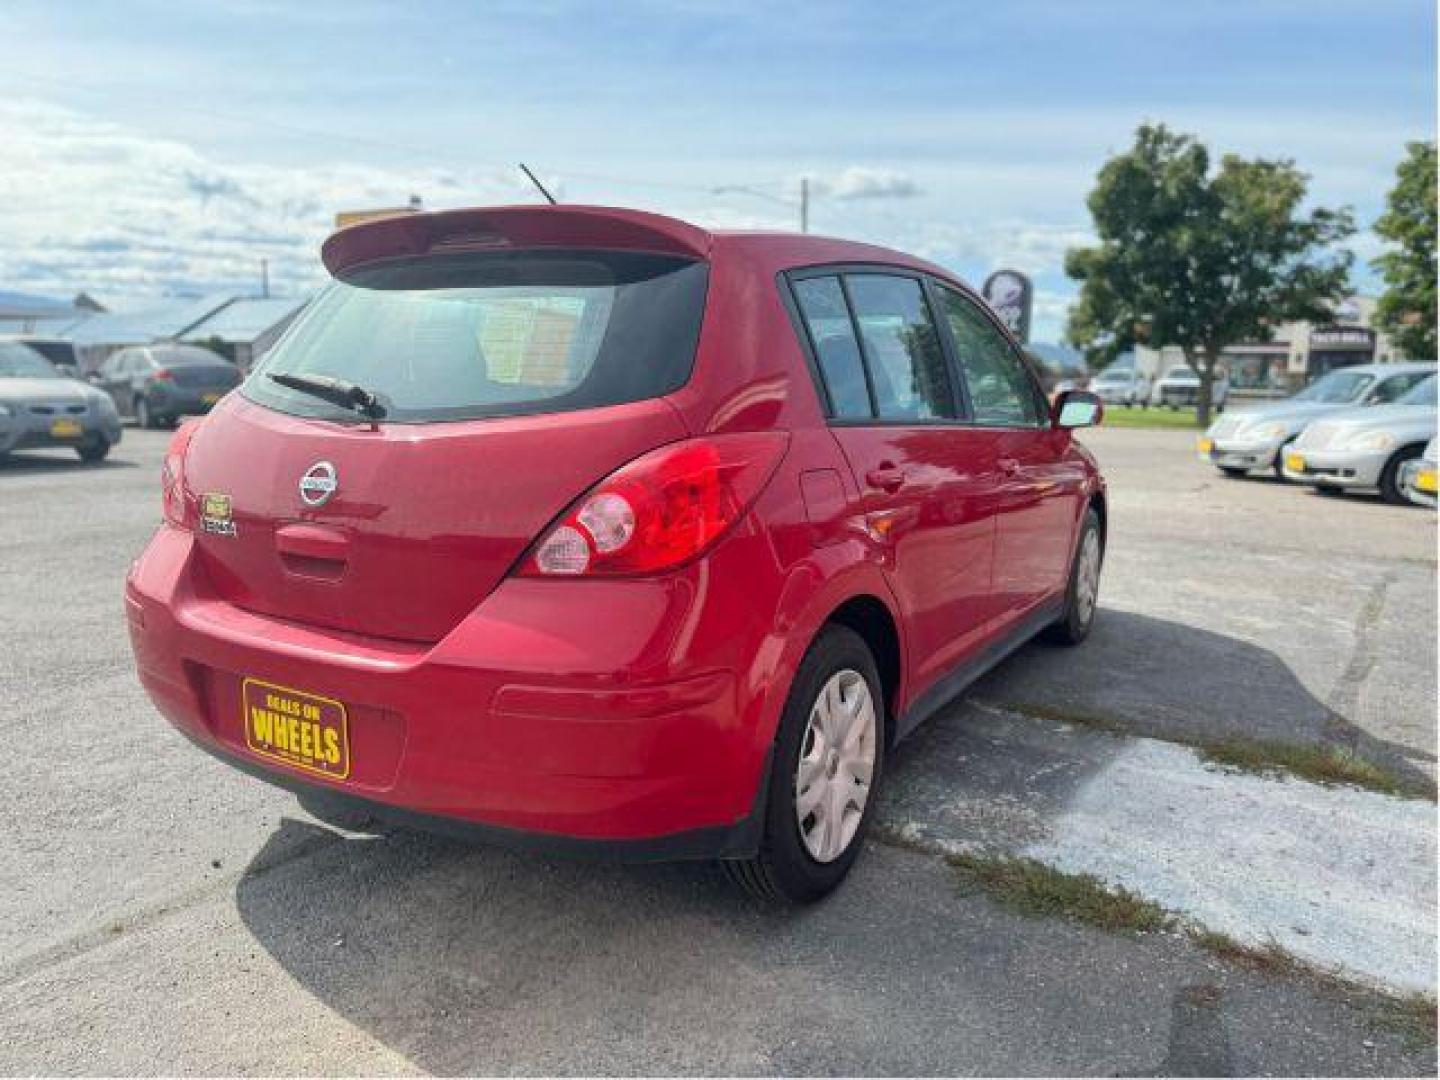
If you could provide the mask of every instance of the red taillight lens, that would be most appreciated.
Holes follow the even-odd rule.
[[[174,381],[174,376],[170,370],[163,368],[159,368],[152,373],[151,378],[155,380],[164,381]]]
[[[184,459],[198,421],[192,421],[181,426],[172,437],[162,465],[161,475],[163,516],[167,522],[179,528],[188,528],[184,470]]]
[[[701,554],[740,520],[770,479],[784,454],[789,437],[782,433],[763,432],[701,437],[662,447],[626,464],[586,494],[534,546],[518,570],[523,576],[637,575],[669,570]]]

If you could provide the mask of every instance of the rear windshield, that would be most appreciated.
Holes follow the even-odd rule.
[[[159,363],[175,366],[206,365],[229,365],[224,358],[203,348],[179,346],[164,348],[152,348],[152,354]]]
[[[637,253],[556,251],[432,256],[360,268],[322,293],[254,370],[241,391],[256,402],[286,413],[340,420],[357,419],[354,413],[274,382],[269,373],[337,376],[376,394],[389,421],[414,423],[582,409],[652,398],[679,388],[690,376],[703,311],[707,264],[671,257]]]

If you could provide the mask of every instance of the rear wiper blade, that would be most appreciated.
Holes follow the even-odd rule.
[[[369,419],[377,420],[386,416],[386,410],[375,393],[347,380],[327,375],[311,375],[288,373],[268,373],[268,378],[285,387],[302,392],[359,413]]]

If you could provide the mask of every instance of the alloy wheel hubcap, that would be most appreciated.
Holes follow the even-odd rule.
[[[859,672],[847,668],[833,675],[821,690],[811,710],[795,775],[795,809],[801,837],[811,857],[822,863],[832,862],[847,850],[860,825],[871,789],[875,757],[876,711],[868,683]]]
[[[1100,566],[1100,547],[1098,534],[1092,530],[1086,534],[1082,547],[1078,572],[1076,594],[1078,613],[1082,622],[1088,622],[1092,615],[1096,604]]]

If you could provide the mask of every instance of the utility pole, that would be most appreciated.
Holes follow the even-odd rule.
[[[808,233],[809,195],[808,177],[802,176],[800,182],[800,230],[802,234]]]
[[[269,299],[268,259],[261,259],[261,294],[262,298]]]

